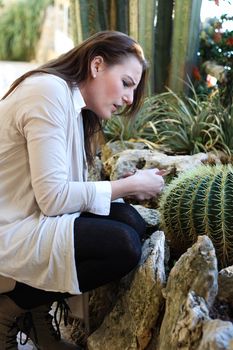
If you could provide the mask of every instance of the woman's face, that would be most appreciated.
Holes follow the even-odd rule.
[[[109,119],[113,113],[115,113],[123,106],[132,104],[134,96],[134,91],[137,87],[140,81],[142,73],[142,66],[136,57],[132,55],[124,59],[120,64],[109,66],[107,66],[101,56],[96,56],[91,63],[91,78],[84,84],[80,88],[81,92],[86,104],[86,108],[91,110],[95,113],[102,119]]]

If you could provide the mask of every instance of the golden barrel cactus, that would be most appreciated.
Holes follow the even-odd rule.
[[[161,196],[159,208],[161,217],[161,226],[166,236],[171,250],[176,256],[181,254],[196,241],[198,235],[207,235],[211,240],[215,248],[217,258],[218,258],[219,267],[224,267],[233,264],[233,167],[230,165],[217,165],[213,166],[207,165],[201,165],[193,170],[187,171],[171,181]]]

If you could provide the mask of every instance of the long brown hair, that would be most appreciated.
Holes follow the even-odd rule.
[[[115,31],[103,31],[95,34],[71,50],[55,59],[37,68],[26,73],[17,79],[13,83],[2,99],[4,99],[25,79],[30,76],[37,73],[46,73],[58,76],[66,81],[70,88],[76,87],[82,82],[86,81],[91,75],[91,62],[95,56],[102,56],[105,62],[108,66],[119,64],[130,55],[134,55],[142,65],[142,74],[141,79],[135,91],[132,105],[126,106],[122,114],[129,116],[134,116],[140,108],[143,102],[144,94],[148,71],[148,64],[144,57],[142,49],[138,43],[134,39],[123,33]],[[93,157],[93,152],[91,148],[91,141],[97,131],[101,130],[101,125],[100,120],[94,112],[86,109],[82,111],[84,124],[85,143],[85,147],[88,163],[92,165]]]

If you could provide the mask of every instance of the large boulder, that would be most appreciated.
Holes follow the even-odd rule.
[[[130,286],[122,292],[113,309],[105,318],[101,326],[87,339],[88,350],[108,350],[112,349],[117,350],[134,350],[145,349],[152,337],[152,331],[155,326],[160,313],[161,305],[163,302],[162,292],[165,282],[164,255],[164,236],[163,232],[157,231],[143,244],[143,253],[140,265],[135,272]]]

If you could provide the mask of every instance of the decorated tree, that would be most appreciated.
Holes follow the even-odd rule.
[[[195,67],[193,71],[193,75],[196,82],[197,91],[201,93],[209,93],[214,90],[218,89],[220,93],[223,105],[226,106],[232,105],[233,85],[233,31],[229,30],[223,30],[223,27],[226,22],[230,23],[233,19],[233,18],[225,14],[218,18],[210,18],[202,24],[200,35],[199,56],[199,68]],[[212,77],[216,78],[216,85],[213,81]]]

